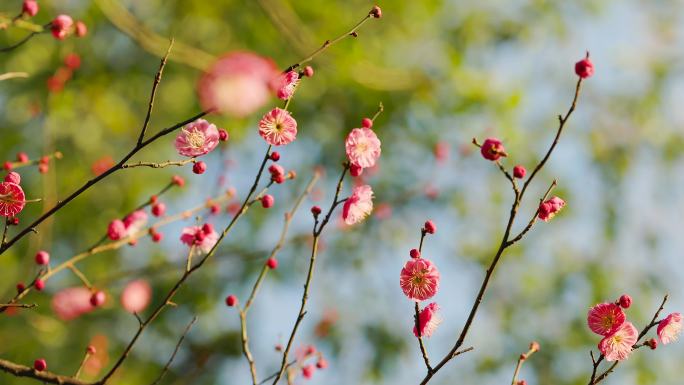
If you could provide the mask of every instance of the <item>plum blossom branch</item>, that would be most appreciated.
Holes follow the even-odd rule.
[[[275,267],[268,263],[274,259],[277,254],[283,246],[289,229],[290,224],[296,212],[299,208],[305,197],[310,193],[320,176],[319,172],[315,172],[313,176],[301,194],[300,194],[291,210],[285,213],[284,218],[284,224],[279,239],[267,258],[267,263],[264,264],[256,280],[249,296],[243,308],[238,307],[241,329],[241,341],[243,354],[248,363],[253,384],[254,385],[258,384],[256,365],[249,346],[249,341],[247,325],[247,314],[254,300],[262,282],[265,277],[268,270]]]
[[[97,245],[90,248],[86,251],[75,255],[64,262],[51,269],[43,275],[39,277],[46,283],[51,277],[65,269],[69,268],[77,263],[94,255],[107,251],[115,250],[128,244],[132,241],[136,240],[148,234],[151,229],[155,229],[177,221],[189,218],[195,213],[207,208],[207,204],[205,203],[188,210],[183,211],[177,214],[165,217],[146,228],[119,240],[102,245]],[[32,284],[28,286],[16,294],[14,298],[9,301],[9,304],[13,304],[28,294],[34,286],[35,279]],[[213,202],[221,202],[229,197],[226,193],[212,199]],[[4,305],[0,305],[0,313],[4,312],[8,307]],[[171,188],[167,186],[158,195]],[[142,205],[142,207],[146,206],[147,204]]]
[[[284,72],[288,72],[297,69],[302,65],[313,60],[314,58],[333,45],[350,36],[354,37],[358,36],[357,30],[367,22],[370,18],[381,18],[382,13],[379,7],[375,6],[369,12],[366,16],[348,31],[331,40],[327,40],[317,49],[311,54],[305,58],[287,68]]]
[[[619,363],[621,361],[615,361],[610,367],[597,376],[599,366],[605,358],[604,354],[599,355],[598,359],[594,359],[593,351],[591,351],[590,355],[592,359],[592,373],[588,385],[594,385],[599,383],[611,374]],[[659,308],[658,308],[650,322],[642,329],[637,338],[637,342],[632,347],[632,351],[644,346],[644,343],[639,343],[644,336],[654,327],[658,325],[660,321],[658,319],[661,312],[663,311],[669,296],[665,295]]]
[[[0,359],[0,370],[18,377],[26,377],[35,379],[47,383],[62,385],[94,385],[91,383],[87,382],[71,377],[59,375],[48,371],[38,371],[33,368],[11,362],[6,360]]]
[[[311,254],[308,271],[301,300],[301,304],[300,309],[289,337],[288,342],[283,352],[281,364],[279,371],[274,380],[272,385],[276,385],[285,372],[288,361],[288,355],[294,341],[298,328],[302,321],[306,313],[306,306],[308,299],[310,286],[313,278],[318,250],[319,241],[321,234],[328,222],[334,210],[344,200],[339,200],[344,178],[350,167],[350,163],[345,161],[341,174],[337,183],[336,190],[332,203],[323,221],[318,224],[317,216],[312,230],[313,240]]]
[[[174,39],[172,38],[169,43],[167,50],[161,60],[159,68],[155,76],[151,92],[147,111],[146,116],[137,141],[137,146],[140,146],[143,140],[150,122],[151,115],[153,108],[156,95],[157,89],[161,81],[162,75],[173,46],[174,44]]]
[[[128,168],[142,167],[157,168],[163,168],[171,166],[183,166],[190,163],[196,163],[196,158],[185,159],[187,160],[177,161],[167,161],[158,163],[152,162],[141,162],[125,164],[121,167],[125,169]]]
[[[0,255],[28,233],[36,230],[35,228],[48,218],[64,207],[74,199],[92,187],[112,174],[124,168],[129,159],[130,159],[141,150],[158,139],[208,114],[211,111],[203,111],[186,120],[164,129],[146,140],[143,140],[145,132],[148,126],[152,107],[158,83],[161,79],[161,75],[166,61],[166,55],[155,77],[155,82],[151,96],[145,120],[141,129],[141,134],[137,143],[119,162],[101,174],[90,180],[63,200],[59,200],[56,205],[48,210],[30,224],[23,229],[7,242],[0,246]]]
[[[174,350],[171,356],[162,370],[162,371],[155,381],[152,382],[151,385],[155,385],[159,383],[163,379],[179,350],[185,338],[197,320],[195,315],[190,322],[186,327],[184,331],[176,345]]]
[[[25,72],[6,72],[8,73],[0,74],[0,81],[2,81],[17,78],[28,78],[29,74]]]
[[[511,385],[516,385],[519,383],[518,380],[519,373],[521,369],[524,362],[531,356],[536,352],[539,351],[539,344],[536,342],[531,342],[528,352],[521,354],[518,359],[511,383]]]
[[[188,270],[185,270],[179,279],[165,296],[164,300],[153,310],[152,314],[143,321],[135,334],[121,355],[113,366],[103,377],[97,384],[102,385],[106,384],[109,380],[122,365],[132,350],[137,341],[144,331],[161,313],[165,307],[169,304],[176,293],[190,276],[196,271],[203,266],[206,261],[213,255],[222,241],[232,229],[238,219],[247,212],[251,199],[257,188],[267,162],[270,158],[271,144],[267,149],[253,183],[239,210],[235,214],[216,242],[206,255],[198,262]]]
[[[422,338],[420,324],[420,307],[418,302],[415,302],[415,327],[417,336],[416,337],[419,343],[419,347],[425,364],[428,372],[432,371],[432,366],[430,365],[429,358],[428,354],[424,345],[424,342]]]
[[[514,243],[509,243],[511,231],[522,200],[527,189],[531,182],[539,171],[543,168],[557,144],[567,121],[572,113],[575,109],[579,96],[582,82],[585,77],[578,73],[578,79],[571,105],[565,115],[559,116],[559,126],[553,141],[545,155],[535,167],[533,171],[512,203],[509,216],[505,230],[496,252],[486,272],[465,323],[454,345],[451,349],[437,365],[432,370],[428,370],[420,385],[426,385],[436,373],[448,362],[455,357],[455,355],[463,344],[482,302],[492,276],[505,250]],[[502,146],[500,149],[495,149],[496,157],[491,158],[491,160],[497,160],[499,156],[506,156]],[[528,231],[523,229],[523,235]],[[474,144],[479,145],[475,140]]]

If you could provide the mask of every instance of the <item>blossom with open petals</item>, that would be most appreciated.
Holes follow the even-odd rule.
[[[215,110],[220,113],[235,117],[246,117],[260,108],[267,103],[273,90],[275,81],[278,77],[280,72],[272,60],[250,52],[240,51],[230,53],[218,59],[202,77],[198,83],[198,93],[202,107],[206,110]]]
[[[625,314],[619,305],[612,303],[600,303],[591,308],[588,313],[587,320],[588,326],[594,333],[605,336],[612,334],[616,330],[625,322],[626,318]]]
[[[682,321],[682,315],[679,313],[672,313],[658,323],[657,332],[658,336],[663,344],[668,344],[677,341],[681,333],[683,328]]]
[[[539,208],[538,217],[541,220],[546,222],[555,216],[565,205],[565,201],[558,197],[554,196],[540,204]]]
[[[259,133],[266,142],[272,145],[277,146],[289,144],[296,139],[297,131],[297,121],[292,117],[288,111],[280,108],[275,108],[264,115],[259,122]]]
[[[437,292],[439,285],[440,275],[436,266],[429,260],[421,258],[415,258],[407,261],[401,271],[400,278],[400,285],[405,295],[410,299],[416,301],[420,301],[428,299],[434,296]]]
[[[73,287],[64,289],[58,292],[53,296],[51,305],[53,310],[58,317],[63,320],[70,320],[78,317],[83,314],[93,311],[95,308],[90,302],[92,295],[90,289],[81,286],[79,287]]]
[[[152,290],[148,282],[142,279],[138,279],[130,282],[125,286],[120,299],[122,306],[128,313],[140,313],[149,305],[152,295]]]
[[[438,314],[439,308],[438,304],[433,302],[428,305],[420,311],[418,319],[419,319],[420,335],[422,337],[430,337],[442,321],[442,317]],[[419,337],[418,332],[415,326],[413,328],[413,332],[416,337]]]
[[[180,240],[188,246],[195,246],[200,252],[206,253],[210,251],[218,241],[218,235],[211,225],[206,224],[203,226],[192,226],[186,227],[182,230],[182,234]]]
[[[626,360],[632,351],[633,345],[637,342],[638,336],[638,331],[631,322],[624,322],[615,332],[603,338],[599,343],[598,348],[605,357],[607,361],[619,361]]]
[[[137,210],[132,213],[128,215],[124,218],[123,222],[126,228],[126,235],[129,236],[133,235],[143,229],[147,222],[148,216],[146,212],[142,210]]]
[[[350,162],[358,167],[365,168],[373,167],[380,156],[381,152],[381,143],[374,131],[369,128],[354,128],[348,135],[345,142],[345,146],[346,154]]]
[[[207,154],[217,146],[219,141],[219,133],[217,127],[213,124],[203,119],[200,119],[188,124],[182,128],[175,140],[175,147],[180,155],[190,157],[195,157]]]
[[[25,208],[25,195],[23,190],[18,184],[10,182],[0,182],[0,216],[11,217],[15,216]]]
[[[278,87],[276,91],[277,97],[283,100],[286,100],[292,97],[299,81],[299,74],[295,71],[290,71],[279,76],[277,83]]]
[[[373,191],[369,185],[356,186],[352,191],[352,195],[344,202],[342,217],[347,225],[352,225],[362,221],[373,211]]]

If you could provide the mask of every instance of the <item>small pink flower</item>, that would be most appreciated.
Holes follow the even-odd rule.
[[[681,333],[683,328],[682,321],[682,315],[679,313],[673,313],[669,315],[658,324],[657,331],[658,336],[664,345],[677,341]]]
[[[216,126],[203,119],[198,119],[182,128],[175,140],[175,145],[176,149],[180,155],[190,157],[195,157],[207,154],[213,150],[218,145],[219,139],[219,133]]]
[[[124,218],[123,222],[126,228],[126,235],[131,236],[139,232],[145,226],[147,222],[148,216],[146,212],[142,210],[137,210],[130,214]]]
[[[596,305],[589,310],[587,318],[587,322],[589,327],[594,333],[605,336],[612,334],[625,322],[626,318],[625,314],[618,304],[610,303],[602,303]]]
[[[351,163],[362,168],[366,168],[373,167],[381,154],[381,143],[377,136],[371,128],[354,128],[349,134],[346,139],[345,144],[346,155]]]
[[[22,9],[22,13],[30,17],[31,17],[35,16],[38,12],[39,10],[39,6],[36,0],[24,0]]]
[[[554,197],[540,204],[539,209],[538,218],[543,221],[547,221],[554,217],[565,205],[565,201],[558,197]]]
[[[94,307],[90,303],[90,301],[92,294],[90,290],[84,287],[74,287],[70,288],[64,289],[55,294],[52,300],[52,309],[60,319],[67,321],[78,317],[83,314],[93,311]]]
[[[7,182],[0,182],[0,216],[11,217],[15,216],[22,211],[26,204],[24,191],[18,184]]]
[[[508,156],[502,143],[499,139],[495,138],[487,138],[481,146],[480,150],[481,154],[484,158],[493,161],[497,161],[500,157],[504,157]]]
[[[51,32],[54,37],[59,40],[63,40],[68,36],[69,32],[73,25],[73,20],[70,16],[66,15],[58,15],[51,23]]]
[[[304,366],[302,369],[302,374],[305,379],[311,379],[313,376],[315,370],[315,366],[312,364],[311,364]]]
[[[272,145],[277,146],[289,144],[296,139],[297,131],[297,121],[292,117],[288,111],[279,108],[275,108],[264,115],[259,122],[259,133],[266,142]]]
[[[276,93],[277,97],[283,100],[286,100],[292,97],[299,81],[299,74],[295,71],[290,71],[278,77],[278,87]]]
[[[75,24],[75,35],[80,38],[86,36],[86,35],[88,31],[87,27],[85,23],[81,21],[77,21]]]
[[[279,75],[279,71],[274,62],[271,60],[250,52],[232,52],[218,59],[203,76],[198,83],[198,93],[202,107],[206,110],[216,110],[221,113],[236,117],[246,117],[260,108],[269,100],[273,84]]]
[[[429,338],[439,325],[442,321],[441,316],[437,313],[439,310],[439,306],[433,302],[426,306],[419,314],[419,318],[420,336]],[[413,332],[416,337],[418,337],[416,326],[413,327]]]
[[[435,265],[429,260],[421,258],[409,259],[401,270],[400,279],[400,285],[405,295],[410,299],[416,301],[420,301],[428,299],[434,296],[438,290],[440,275]]]
[[[127,312],[134,313],[140,313],[149,305],[152,294],[152,289],[147,281],[141,279],[132,281],[127,284],[122,292],[120,299],[122,306]]]
[[[218,240],[218,235],[212,227],[205,226],[201,227],[197,226],[189,226],[182,229],[181,241],[189,246],[196,246],[201,252],[206,253],[212,249]]]
[[[372,200],[373,196],[373,191],[369,185],[363,185],[352,188],[352,194],[344,203],[342,215],[344,222],[348,225],[352,225],[362,221],[373,211],[373,204]]]
[[[124,238],[126,235],[126,227],[124,223],[120,219],[116,219],[111,222],[108,226],[107,234],[110,240],[118,240]]]
[[[632,351],[633,345],[637,342],[638,336],[638,331],[631,322],[624,322],[615,332],[603,338],[599,343],[598,348],[605,357],[607,361],[619,361],[626,360]]]
[[[13,183],[19,185],[20,185],[21,179],[21,175],[16,172],[10,172],[5,176],[4,181],[5,182]]]

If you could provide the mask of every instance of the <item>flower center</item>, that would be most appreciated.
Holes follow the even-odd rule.
[[[193,132],[188,132],[187,135],[187,139],[190,145],[195,148],[200,148],[204,145],[205,141],[205,136],[203,132],[196,130],[191,131]]]

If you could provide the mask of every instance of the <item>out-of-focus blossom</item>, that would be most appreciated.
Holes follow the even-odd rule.
[[[140,313],[149,305],[152,294],[152,290],[148,282],[142,279],[138,279],[130,282],[127,284],[122,292],[120,299],[122,305],[125,310],[131,313]]]
[[[218,59],[199,81],[198,90],[200,102],[205,110],[214,110],[235,117],[246,117],[260,108],[268,101],[275,82],[280,73],[273,61],[251,52],[232,52]]]

